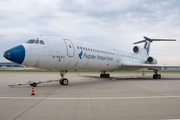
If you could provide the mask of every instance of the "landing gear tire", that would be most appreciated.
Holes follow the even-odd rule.
[[[157,79],[157,75],[153,75],[153,79]]]
[[[110,76],[110,74],[100,74],[100,78],[109,78]]]
[[[153,69],[154,75],[153,74],[153,79],[161,79],[161,74],[158,74],[158,70]]]
[[[153,79],[161,79],[161,74],[154,74],[153,77]]]
[[[158,74],[157,79],[161,79],[161,74]]]
[[[62,83],[62,79],[58,82],[62,85],[64,85]]]
[[[68,83],[68,79],[64,78],[59,81],[61,85],[68,85],[69,81]]]
[[[68,71],[69,70],[60,70],[60,74],[61,78],[59,82],[61,85],[68,85],[69,81],[68,83],[68,79],[64,78],[63,78]]]

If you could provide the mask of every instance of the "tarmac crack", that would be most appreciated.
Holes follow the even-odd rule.
[[[56,88],[51,92],[43,98],[37,102],[25,111],[16,117],[14,120],[16,120],[24,114],[34,107],[42,101],[46,99],[48,96],[49,98],[49,94],[50,95],[58,89],[61,87],[58,87]]]

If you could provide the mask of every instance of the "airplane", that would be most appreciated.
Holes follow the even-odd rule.
[[[105,47],[81,41],[65,38],[59,38],[43,37],[32,39],[27,40],[26,42],[22,44],[5,51],[4,56],[6,59],[15,63],[29,67],[52,70],[60,70],[60,74],[61,78],[59,82],[62,85],[68,85],[69,82],[67,78],[64,78],[65,74],[70,70],[96,70],[101,71],[100,78],[109,78],[110,74],[105,73],[108,71],[123,70],[138,70],[146,68],[146,69],[153,70],[154,74],[153,75],[153,79],[161,79],[161,74],[157,72],[163,69],[174,68],[180,68],[180,66],[174,65],[158,65],[155,57],[149,56],[150,46],[153,41],[177,41],[174,39],[151,39],[144,36],[144,40],[138,41],[133,44],[137,44],[145,42],[144,47],[136,46],[133,47],[133,53],[126,52],[121,50]]]

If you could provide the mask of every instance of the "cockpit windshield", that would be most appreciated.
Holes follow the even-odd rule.
[[[43,40],[39,40],[38,37],[36,41],[36,39],[31,39],[26,42],[28,44],[38,44],[45,45],[44,41]]]
[[[36,39],[35,44],[39,44],[39,40],[37,40]]]
[[[35,40],[36,39],[31,39],[29,40],[25,43],[32,44],[33,44]]]
[[[44,44],[44,41],[42,40],[40,40],[40,44]]]

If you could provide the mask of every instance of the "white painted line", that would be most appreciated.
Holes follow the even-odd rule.
[[[164,120],[180,120],[180,119],[161,119]]]
[[[120,99],[118,100],[123,99],[155,99],[170,98],[180,98],[180,96],[153,96],[139,97],[107,97],[97,98],[99,97],[95,98],[48,98],[38,97],[32,96],[34,97],[0,97],[0,99],[23,99],[27,100],[27,99],[42,100],[40,99],[49,100],[97,100],[108,99],[112,99],[110,100],[115,99]]]
[[[119,80],[123,79],[136,78],[141,78],[143,77],[131,76],[129,77],[118,77],[110,79],[112,80]]]

